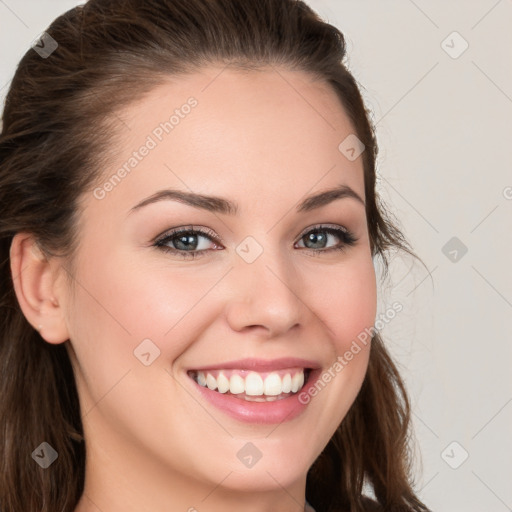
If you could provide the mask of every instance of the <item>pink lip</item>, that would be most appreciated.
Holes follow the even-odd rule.
[[[317,362],[298,358],[281,358],[272,360],[268,360],[253,358],[248,358],[212,365],[190,368],[190,370],[202,371],[226,369],[243,369],[252,370],[258,372],[265,372],[295,367],[299,367],[313,369],[317,369],[321,367]]]
[[[220,393],[200,385],[189,377],[194,387],[205,400],[220,410],[239,421],[255,424],[277,424],[292,420],[304,412],[310,402],[302,403],[299,399],[301,391],[280,400],[268,402],[252,402],[243,400],[232,395]],[[250,369],[263,368],[267,371],[277,368],[284,368],[295,365],[312,368],[311,362],[295,359],[283,359],[270,362],[259,362],[254,366],[240,365],[244,361],[234,361],[230,363],[235,368]],[[321,377],[321,369],[317,368],[311,371],[307,382],[302,391],[312,386]],[[223,366],[208,367],[208,369],[228,368],[225,362]]]

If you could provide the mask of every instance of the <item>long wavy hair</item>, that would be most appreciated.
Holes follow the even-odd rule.
[[[10,244],[16,232],[31,232],[47,255],[73,256],[78,239],[79,198],[92,189],[107,161],[109,148],[116,135],[116,113],[170,76],[191,73],[211,64],[247,69],[278,67],[302,71],[333,87],[366,151],[362,152],[367,218],[372,256],[384,262],[384,275],[388,273],[387,253],[394,248],[414,254],[395,221],[375,192],[377,148],[375,130],[356,81],[345,64],[346,48],[344,36],[337,28],[325,22],[301,0],[92,0],[59,16],[46,31],[45,56],[31,47],[21,59],[6,98],[0,144],[0,507],[3,512],[73,512],[84,489],[86,451],[77,390],[66,344],[47,344],[23,315],[15,295],[9,261]],[[342,511],[365,512],[370,502],[364,497],[363,484],[370,486],[379,509],[396,512],[428,512],[413,490],[410,403],[402,380],[378,332],[372,338],[368,369],[359,394],[332,438],[307,473],[306,499],[320,512]],[[42,470],[30,455],[43,439],[58,451],[58,462]]]

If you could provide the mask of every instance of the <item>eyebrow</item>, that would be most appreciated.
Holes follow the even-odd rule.
[[[148,205],[164,200],[171,200],[183,203],[190,206],[216,213],[228,215],[237,215],[239,209],[237,203],[221,197],[200,194],[174,189],[166,189],[159,191],[138,203],[129,211],[131,213]],[[347,185],[341,185],[335,188],[323,191],[314,195],[309,196],[301,202],[296,209],[297,213],[307,212],[324,206],[336,200],[347,198],[353,198],[365,207],[365,201],[352,188]]]

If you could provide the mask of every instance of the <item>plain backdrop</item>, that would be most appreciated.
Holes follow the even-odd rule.
[[[396,300],[404,309],[380,331],[400,367],[411,397],[417,459],[415,470],[416,490],[429,507],[438,512],[504,512],[512,509],[512,381],[510,367],[512,360],[512,152],[512,0],[445,1],[439,0],[308,0],[309,5],[346,35],[349,67],[363,89],[364,98],[376,124],[380,150],[378,192],[399,221],[412,247],[428,268],[398,254],[393,259],[390,278],[381,286],[378,311],[384,311]],[[0,100],[2,104],[18,60],[57,15],[82,2],[67,0],[0,0]]]

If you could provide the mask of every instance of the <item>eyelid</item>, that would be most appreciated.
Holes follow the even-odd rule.
[[[214,231],[209,228],[203,226],[193,225],[186,225],[184,226],[178,226],[165,231],[156,237],[152,240],[152,244],[158,245],[161,242],[172,236],[175,236],[182,232],[187,232],[191,231],[198,232],[202,235],[210,238],[213,242],[217,242],[224,243],[221,237],[217,235]]]
[[[323,229],[332,229],[344,231],[346,234],[350,234],[352,232],[345,227],[341,225],[335,224],[331,224],[321,223],[319,224],[307,227],[299,236],[298,238],[299,240],[308,233],[312,231],[319,231]]]

